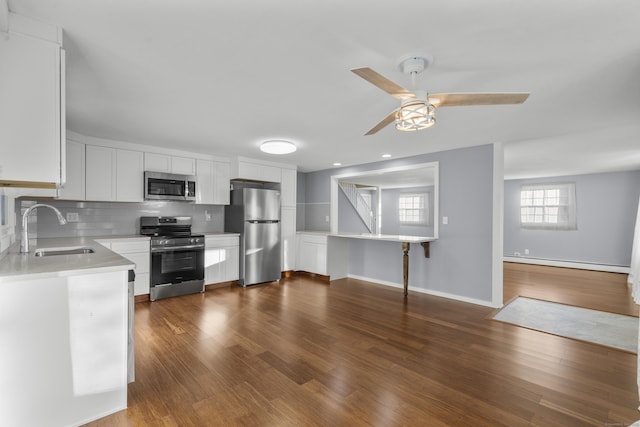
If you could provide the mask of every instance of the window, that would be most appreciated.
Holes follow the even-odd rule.
[[[525,228],[564,229],[577,229],[576,210],[575,183],[563,183],[561,184],[527,185],[521,186],[520,197],[520,208],[521,226]]]
[[[399,198],[399,218],[400,224],[411,225],[424,225],[428,224],[428,201],[426,193],[420,193],[416,194],[401,194]]]

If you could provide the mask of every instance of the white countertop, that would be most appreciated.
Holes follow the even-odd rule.
[[[420,236],[398,235],[372,234],[370,233],[329,233],[328,236],[331,237],[337,237],[357,239],[375,240],[382,241],[401,242],[416,243],[429,242],[437,240],[436,238],[432,237]]]
[[[422,236],[396,235],[391,235],[368,233],[336,233],[316,231],[297,231],[298,234],[320,235],[323,236],[370,240],[384,241],[399,242],[418,243],[435,241],[438,238]]]
[[[30,251],[27,255],[19,253],[20,243],[16,242],[0,260],[0,283],[5,283],[10,281],[40,278],[61,277],[81,274],[128,270],[135,267],[134,263],[99,244],[95,240],[120,239],[116,236],[103,237],[79,237],[38,239],[30,240]],[[93,248],[96,253],[86,254],[63,255],[36,257],[34,253],[36,249],[47,248],[78,247],[76,246],[87,246]],[[144,236],[127,236],[133,239],[149,238]]]

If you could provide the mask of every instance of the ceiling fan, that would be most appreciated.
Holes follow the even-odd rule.
[[[351,70],[352,72],[393,96],[401,101],[400,107],[393,111],[364,135],[373,135],[394,121],[396,129],[403,131],[414,131],[429,128],[435,124],[435,108],[451,106],[522,104],[528,97],[530,93],[442,93],[428,95],[426,91],[421,89],[408,90],[388,79],[370,68],[366,67]],[[415,87],[416,76],[424,71],[432,61],[431,56],[422,56],[412,55],[406,57],[399,62],[398,67],[402,72],[411,76],[412,87]]]

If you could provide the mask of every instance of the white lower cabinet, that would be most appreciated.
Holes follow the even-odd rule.
[[[327,241],[328,237],[325,235],[310,234],[298,233],[298,247],[297,270],[323,275],[327,275]]]
[[[231,236],[225,235],[205,235],[205,284],[212,284],[238,280],[239,276],[239,238],[236,234]]]
[[[298,249],[296,270],[327,276],[332,280],[348,277],[349,263],[349,250],[348,239],[330,236],[320,232],[298,232],[297,237]]]
[[[140,295],[149,294],[150,278],[150,242],[149,238],[141,237],[132,238],[98,239],[97,242],[113,251],[132,262],[135,263],[135,274],[134,291],[135,295]]]

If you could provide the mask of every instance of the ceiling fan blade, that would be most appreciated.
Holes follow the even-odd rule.
[[[364,68],[352,69],[351,71],[379,88],[390,94],[398,99],[411,98],[415,97],[413,93],[383,76],[370,68],[366,67]]]
[[[387,116],[382,120],[366,133],[364,134],[365,136],[374,134],[376,133],[394,121],[395,119],[396,110],[394,110]]]
[[[520,104],[524,102],[528,97],[530,93],[445,93],[429,95],[429,100],[435,107],[452,106],[487,105]]]

